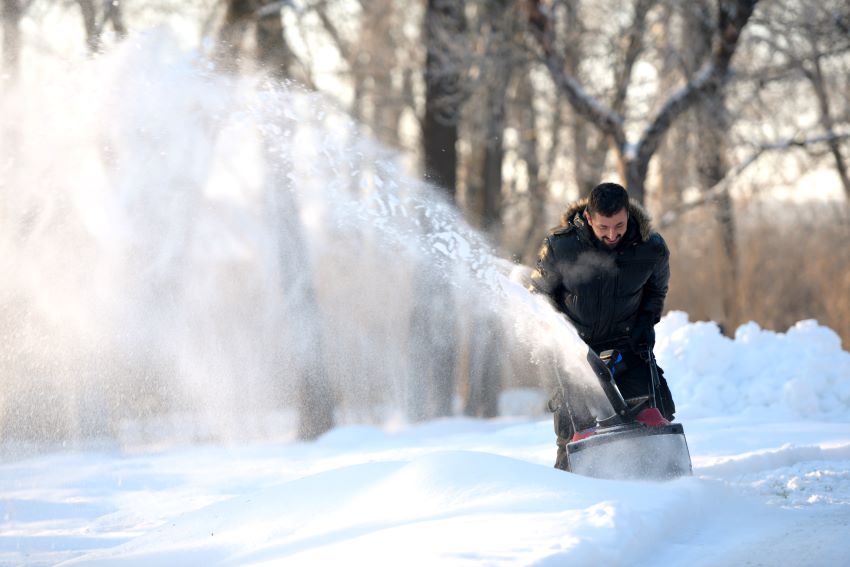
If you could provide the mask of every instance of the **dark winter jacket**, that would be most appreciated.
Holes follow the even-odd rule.
[[[569,317],[585,342],[595,350],[607,348],[627,349],[629,338],[636,324],[653,325],[660,319],[669,282],[669,251],[662,237],[653,231],[649,215],[638,205],[631,202],[627,230],[617,247],[610,250],[596,238],[583,215],[587,202],[586,198],[568,207],[562,216],[561,225],[551,231],[544,241],[535,270],[532,275],[532,290],[546,294],[561,311]]]

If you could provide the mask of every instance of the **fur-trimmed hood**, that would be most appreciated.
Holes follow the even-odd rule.
[[[630,200],[629,205],[629,217],[635,221],[640,235],[640,241],[646,242],[654,231],[651,217],[647,211],[638,203]],[[561,216],[559,227],[566,227],[571,225],[577,228],[584,228],[586,224],[583,214],[588,202],[588,198],[583,198],[567,206]]]

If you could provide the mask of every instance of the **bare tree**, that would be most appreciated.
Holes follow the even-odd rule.
[[[86,33],[86,42],[90,53],[97,53],[101,48],[103,31],[107,23],[111,23],[117,38],[122,39],[128,34],[123,18],[121,3],[111,0],[103,0],[99,8],[96,0],[77,0],[80,8]]]
[[[468,389],[464,411],[465,415],[479,417],[496,417],[499,412],[499,397],[502,387],[502,377],[503,365],[507,358],[503,356],[506,339],[502,335],[499,318],[492,316],[482,316],[471,322],[473,331],[469,336],[470,342],[469,348],[470,352]]]
[[[326,0],[317,0],[306,7],[318,16],[324,32],[346,65],[340,77],[351,83],[353,90],[350,112],[354,118],[384,144],[392,148],[398,148],[403,144],[399,133],[403,113],[408,110],[417,112],[413,88],[414,75],[423,72],[418,62],[421,46],[405,32],[405,20],[414,17],[412,4],[389,0],[361,0],[356,18],[343,18],[345,3]]]
[[[804,78],[814,96],[820,126],[846,197],[850,200],[850,179],[846,151],[842,145],[840,125],[841,119],[836,111],[837,101],[847,99],[842,96],[835,97],[835,93],[843,91],[840,74],[834,63],[850,53],[850,34],[847,29],[850,18],[850,10],[845,3],[830,1],[816,4],[781,2],[773,7],[761,23],[765,32],[756,34],[756,41],[767,45],[774,56],[781,59],[780,64],[792,76],[799,74]],[[850,117],[845,116],[843,122],[845,128],[850,122]],[[850,77],[850,69],[844,68],[845,77]]]
[[[537,93],[530,78],[530,68],[526,66],[524,75],[519,77],[514,109],[519,137],[519,156],[524,164],[527,181],[527,191],[525,196],[527,211],[527,222],[524,234],[514,251],[514,255],[524,261],[530,261],[539,250],[539,234],[545,220],[549,174],[553,168],[562,128],[560,108],[560,102],[556,100],[554,110],[551,116],[551,138],[548,156],[541,155],[542,151],[538,143],[540,127],[536,102]]]
[[[669,225],[680,213],[705,203],[717,203],[734,180],[727,176],[737,177],[763,157],[785,154],[791,151],[804,152],[815,161],[824,156],[831,157],[846,195],[845,175],[847,170],[845,148],[850,121],[845,97],[835,97],[850,81],[850,37],[846,23],[850,21],[850,13],[846,4],[839,1],[828,1],[814,5],[794,0],[783,0],[767,4],[753,19],[754,26],[744,47],[738,70],[728,89],[734,95],[733,102],[721,108],[711,108],[701,103],[708,117],[694,127],[697,132],[714,116],[721,118],[728,137],[736,123],[741,123],[746,132],[727,142],[741,157],[733,168],[726,165],[727,177],[721,180],[717,174],[701,197],[686,204],[673,205],[663,223]],[[686,40],[689,47],[699,45],[700,30],[691,28]],[[758,137],[752,134],[766,127],[778,135]],[[818,116],[815,124],[808,118],[813,115]],[[689,152],[700,157],[694,146]],[[684,57],[693,50],[681,50]],[[701,168],[707,170],[705,160]]]
[[[466,145],[461,160],[462,178],[460,203],[471,222],[498,240],[501,229],[504,186],[503,169],[505,158],[505,130],[508,125],[508,109],[512,96],[510,92],[513,72],[522,68],[523,63],[512,43],[512,35],[515,29],[515,11],[511,2],[499,0],[475,5],[475,17],[469,20],[470,37],[467,69],[462,76],[468,101],[464,105],[460,136],[471,143]]]
[[[229,67],[234,71],[238,65],[239,59],[242,53],[244,40],[250,25],[256,24],[255,12],[257,8],[257,0],[226,0],[226,5],[224,18],[218,33],[214,58],[220,63]]]
[[[463,95],[461,60],[465,56],[464,39],[466,20],[464,12],[465,0],[428,0],[424,21],[424,40],[427,51],[424,76],[426,94],[422,136],[425,175],[453,201],[456,196],[458,157],[457,151],[458,125]],[[418,271],[422,275],[414,280],[414,306],[411,316],[411,357],[416,366],[410,379],[407,406],[408,418],[415,420],[449,415],[453,412],[452,403],[457,381],[458,351],[457,321],[455,311],[456,299],[447,274],[437,274],[431,265]]]
[[[424,26],[424,41],[427,51],[425,67],[425,112],[423,127],[424,166],[426,177],[443,189],[454,199],[457,185],[457,158],[458,124],[463,96],[462,82],[463,78],[462,62],[467,51],[464,42],[466,20],[464,12],[465,0],[428,0]]]
[[[284,155],[266,162],[264,175],[269,199],[267,212],[277,230],[277,246],[281,263],[285,265],[286,275],[282,275],[279,285],[289,307],[298,312],[287,319],[297,330],[296,350],[295,354],[297,378],[298,436],[302,439],[314,439],[333,427],[336,398],[325,366],[321,317],[309,263],[308,253],[295,192],[287,170],[291,165],[291,158]],[[246,36],[253,29],[256,41],[256,60],[262,68],[278,80],[290,77],[295,58],[287,42],[282,11],[289,3],[269,0],[229,0],[219,36],[220,44],[216,54],[225,68],[236,69],[243,55]],[[265,144],[270,150],[279,145],[273,134],[266,132]],[[264,155],[273,155],[274,151],[266,151]]]
[[[819,108],[819,121],[829,139],[828,146],[835,163],[835,167],[843,187],[846,197],[850,201],[850,177],[845,152],[836,134],[835,123],[833,117],[831,97],[828,89],[820,59],[816,55],[804,69],[804,73],[809,81],[817,99]]]
[[[298,357],[300,366],[297,396],[299,417],[298,436],[302,439],[313,439],[334,427],[334,410],[337,401],[324,360],[323,336],[320,310],[312,280],[307,251],[292,183],[285,171],[272,170],[266,173],[277,187],[269,188],[273,196],[272,214],[276,216],[275,225],[279,227],[279,247],[287,263],[287,272],[295,276],[281,282],[290,303],[307,315],[300,317],[298,323],[299,342]],[[257,58],[260,64],[274,76],[282,79],[290,76],[294,58],[286,39],[280,3],[266,0],[255,12],[256,28]]]
[[[22,4],[22,0],[2,0],[2,28],[3,32],[2,57],[3,69],[12,77],[16,76],[19,68],[21,42],[20,27],[20,21],[23,16],[25,7]]]
[[[557,26],[550,9],[539,0],[527,0],[528,20],[545,64],[558,88],[566,97],[575,111],[603,132],[616,155],[620,176],[635,199],[642,202],[649,163],[664,135],[677,118],[701,98],[719,93],[728,75],[730,65],[741,34],[755,8],[756,0],[718,0],[717,19],[713,28],[712,47],[709,57],[705,60],[694,78],[669,95],[644,130],[636,143],[632,144],[627,139],[624,116],[612,106],[605,105],[589,93],[569,71],[562,51],[558,49]],[[630,52],[627,46],[626,61]]]
[[[621,116],[625,115],[629,89],[632,83],[634,67],[643,51],[648,12],[655,5],[655,0],[636,0],[633,5],[632,17],[613,34],[612,51],[625,45],[624,51],[611,57],[611,93],[606,97],[612,111]],[[594,186],[599,183],[609,149],[612,149],[609,136],[599,130],[580,113],[576,112],[573,118],[572,134],[574,175],[580,196],[586,196]],[[594,44],[597,39],[594,34],[587,32],[580,16],[581,2],[562,3],[565,33],[564,52],[564,63],[569,74],[584,81],[593,79],[583,75],[580,63],[585,58],[584,50]],[[593,74],[599,73],[599,69],[593,69]]]
[[[698,187],[703,191],[710,189],[726,177],[729,172],[728,147],[728,134],[731,121],[724,94],[721,90],[712,96],[701,97],[694,109],[698,134],[696,138],[695,155]],[[715,211],[722,252],[722,288],[721,292],[724,318],[721,322],[723,328],[729,331],[737,327],[740,321],[738,299],[739,272],[738,267],[737,229],[735,221],[735,212],[730,192],[725,192],[717,201]],[[693,2],[686,18],[687,36],[691,38],[691,52],[697,56],[693,60],[700,60],[711,48],[710,11],[707,3]]]
[[[256,31],[257,59],[261,66],[277,78],[284,79],[291,76],[291,70],[294,60],[292,51],[287,42],[281,6],[266,0],[261,6],[257,6],[253,16],[256,21]]]

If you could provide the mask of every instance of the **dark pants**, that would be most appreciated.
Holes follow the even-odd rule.
[[[624,399],[634,398],[651,395],[651,371],[648,363],[638,354],[631,352],[622,352],[625,371],[615,372],[614,379]],[[659,409],[666,419],[673,421],[675,410],[675,405],[662,368],[657,367],[659,376],[659,390],[656,394],[656,401]]]
[[[564,385],[564,399],[559,408],[554,413],[554,421],[555,431],[558,437],[558,451],[555,467],[566,471],[566,445],[576,431],[581,431],[596,425],[596,417],[604,418],[608,415],[595,415],[592,400],[599,397],[602,388],[598,388],[599,392],[584,385],[576,385],[568,380]],[[638,354],[630,351],[622,351],[623,363],[620,367],[615,368],[614,379],[624,399],[628,399],[651,395],[651,373],[648,362],[644,361]],[[672,421],[674,417],[675,407],[669,387],[663,374],[663,370],[658,367],[660,387],[656,395],[657,405],[664,417]]]

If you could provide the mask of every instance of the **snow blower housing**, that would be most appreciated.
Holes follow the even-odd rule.
[[[614,380],[614,370],[621,357],[618,351],[605,351],[599,355],[589,348],[587,358],[613,410],[613,414],[603,419],[597,418],[596,434],[566,444],[568,470],[577,474],[599,478],[663,480],[692,474],[692,465],[682,424],[668,422],[658,411],[656,398],[659,386],[658,370],[651,349],[646,349],[652,377],[649,395],[637,399],[624,400]]]

